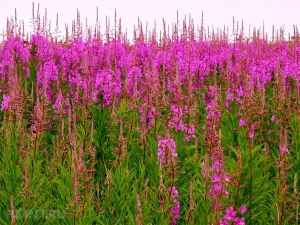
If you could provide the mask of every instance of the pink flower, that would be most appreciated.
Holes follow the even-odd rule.
[[[174,186],[168,191],[171,191],[171,199],[173,199],[174,206],[170,209],[170,210],[172,214],[171,220],[170,224],[175,225],[177,224],[177,221],[176,220],[180,218],[180,202],[176,199],[179,195],[179,193],[176,187]]]
[[[236,212],[233,207],[230,207],[230,208],[226,210],[226,215],[225,213],[224,219],[231,221],[233,221],[234,217],[235,219]]]
[[[180,218],[180,202],[176,200],[173,201],[174,205],[171,209],[172,216],[171,219],[171,223],[169,224],[176,225],[177,223],[177,221],[176,220]]]
[[[244,218],[237,218],[239,217],[235,218],[234,217],[233,221],[235,225],[245,225]]]
[[[3,100],[1,105],[1,109],[0,110],[3,111],[9,109],[9,104],[11,100],[11,96],[9,95],[4,94],[3,96]]]
[[[227,221],[228,220],[220,220],[220,225],[229,225]]]
[[[236,212],[233,207],[230,207],[230,208],[226,210],[226,214],[224,215],[224,219],[222,220],[220,220],[220,225],[226,225],[230,224],[235,225],[245,225],[245,222],[243,216],[242,218],[236,217]],[[247,205],[243,205],[239,210],[241,213],[245,213],[247,211],[246,206]],[[230,221],[232,222],[229,222]]]
[[[59,113],[62,108],[62,104],[64,99],[62,94],[60,91],[53,106],[53,110],[54,109],[56,114],[60,114]]]
[[[249,138],[252,139],[254,138],[254,132],[249,132],[248,135]]]
[[[243,126],[242,127],[246,126],[246,121],[243,119],[242,118],[239,122],[239,126]]]
[[[247,210],[246,205],[242,205],[239,210],[243,215]]]
[[[255,128],[254,125],[251,125],[250,128],[250,132],[249,130],[248,137],[251,139],[255,138],[254,137],[254,132]]]
[[[171,189],[171,195],[172,199],[173,199],[179,196],[179,193],[176,187],[174,185]]]
[[[168,159],[171,160],[173,160],[178,157],[178,155],[176,151],[176,144],[174,140],[170,138],[171,139],[162,139],[159,137],[158,136],[159,141],[158,142],[158,149],[157,156],[161,163],[164,164],[166,163]]]
[[[282,146],[278,149],[280,149],[280,153],[283,154],[288,152],[289,150],[286,146]]]

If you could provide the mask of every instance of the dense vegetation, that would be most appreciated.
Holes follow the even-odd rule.
[[[206,32],[202,24],[198,31],[191,20],[175,24],[170,35],[165,28],[159,37],[155,30],[144,30],[140,21],[134,35],[133,43],[129,42],[116,20],[113,30],[107,25],[105,34],[101,35],[99,23],[92,30],[89,26],[84,33],[79,17],[73,25],[71,35],[66,28],[65,41],[57,42],[57,33],[53,38],[47,27],[47,20],[42,21],[38,15],[33,25],[34,33],[27,40],[20,26],[12,20],[8,23],[6,37],[0,49],[0,211],[0,224],[218,224],[281,224],[299,224],[300,154],[300,45],[297,28],[292,40],[284,40],[283,29],[273,33],[271,38],[267,38],[265,33],[255,29],[250,37],[245,36],[243,27],[234,27],[232,36],[225,30]]]

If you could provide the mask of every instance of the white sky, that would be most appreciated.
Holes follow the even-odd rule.
[[[47,7],[48,20],[51,19],[51,31],[55,30],[56,12],[59,16],[59,26],[64,36],[64,24],[67,23],[71,29],[72,20],[76,19],[78,7],[81,17],[81,21],[85,22],[86,16],[88,20],[88,25],[94,25],[96,20],[96,6],[98,6],[99,14],[99,19],[102,26],[102,31],[104,31],[106,14],[110,18],[112,26],[114,18],[114,10],[117,9],[117,18],[121,17],[122,21],[123,31],[127,28],[128,32],[128,38],[132,38],[133,25],[137,24],[138,16],[143,23],[143,28],[148,20],[148,30],[153,28],[156,19],[158,29],[162,29],[162,17],[171,26],[177,19],[177,9],[179,12],[179,21],[182,23],[185,13],[188,17],[189,13],[196,24],[201,25],[201,13],[204,12],[204,23],[205,27],[214,25],[214,28],[228,26],[230,31],[232,30],[232,21],[234,16],[236,21],[239,21],[239,27],[243,19],[246,34],[248,34],[249,26],[258,28],[263,26],[263,20],[269,37],[272,35],[272,24],[277,28],[284,25],[285,29],[285,35],[289,32],[293,35],[293,25],[298,25],[300,32],[300,0],[202,0],[41,0],[39,1],[34,1],[36,13],[38,3],[40,3],[40,15],[43,16]],[[25,31],[33,31],[29,25],[32,14],[32,4],[33,0],[0,0],[0,34],[6,26],[7,17],[14,17],[16,7],[17,9],[17,21],[24,19],[25,27]]]

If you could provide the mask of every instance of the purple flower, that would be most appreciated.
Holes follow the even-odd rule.
[[[242,217],[243,218],[236,217],[238,218],[234,218],[233,221],[234,225],[245,225],[244,218]]]
[[[235,219],[236,212],[232,206],[230,208],[226,210],[226,215],[225,213],[224,219],[231,221],[233,221],[234,217]]]
[[[228,220],[220,220],[220,225],[229,225],[227,221]]]
[[[172,199],[173,199],[179,196],[179,193],[176,187],[174,185],[171,189],[171,195]]]
[[[121,74],[117,71],[109,70],[107,71],[101,71],[100,73],[96,74],[95,86],[95,90],[93,94],[93,99],[97,104],[98,100],[98,95],[100,92],[103,98],[103,106],[110,105],[115,97],[117,97],[121,95],[122,94],[121,85]]]
[[[232,101],[234,97],[235,96],[231,93],[228,93],[226,99],[228,101]]]
[[[248,137],[251,139],[253,139],[254,135],[254,131],[253,133],[252,131],[248,133]]]
[[[286,146],[282,146],[278,149],[280,149],[280,152],[283,156],[283,154],[288,152],[289,150]]]
[[[141,88],[139,87],[142,79],[142,76],[141,69],[137,67],[132,67],[128,73],[127,80],[127,91],[132,99],[134,96],[138,97]]]
[[[176,105],[171,105],[170,108],[171,108],[171,112],[173,117],[169,122],[169,126],[177,131],[184,131],[185,129],[185,127],[182,121],[183,111],[182,107],[180,107]]]
[[[222,220],[220,220],[220,225],[226,225],[230,224],[235,225],[245,225],[245,222],[243,216],[242,218],[236,217],[236,213],[237,213],[232,206],[230,208],[226,210],[226,214],[224,215],[224,219]],[[244,205],[238,210],[242,213],[245,213],[247,210],[245,205]],[[232,222],[229,222],[230,221]]]
[[[246,125],[246,121],[244,119],[240,119],[239,124],[239,126],[245,127]]]
[[[60,110],[61,112],[62,107],[62,103],[64,99],[62,94],[60,91],[53,106],[53,110],[54,109],[56,114],[59,114]]]
[[[173,199],[174,206],[170,209],[171,213],[172,213],[171,222],[170,224],[175,225],[177,224],[176,220],[180,218],[180,202],[176,199],[179,195],[179,193],[176,187],[174,186],[168,191],[171,191],[171,199]]]
[[[237,91],[236,89],[236,91],[238,95],[239,97],[240,95],[240,97],[244,95],[244,92],[242,87],[241,85]]]
[[[242,205],[239,209],[239,210],[243,215],[247,210],[247,209],[246,205]]]
[[[67,114],[70,114],[71,110],[71,106],[69,98],[69,94],[67,94],[67,96],[65,100],[65,104],[67,108],[63,111]]]
[[[9,104],[11,101],[11,96],[9,95],[4,94],[3,96],[3,100],[1,104],[1,109],[0,110],[3,111],[9,109]]]
[[[195,133],[195,129],[194,124],[190,124],[185,127],[186,133],[191,135]]]
[[[255,128],[254,125],[251,125],[250,128],[250,132],[249,130],[248,137],[251,139],[255,138],[254,137],[254,132]]]
[[[174,140],[170,138],[171,139],[162,139],[159,137],[158,136],[159,141],[158,142],[158,149],[157,156],[162,164],[164,164],[168,161],[166,160],[173,160],[178,157],[178,154],[176,152],[176,144]]]
[[[175,225],[177,224],[176,220],[180,218],[180,202],[176,200],[173,201],[174,205],[171,209],[172,216],[171,219],[171,223],[169,224]]]

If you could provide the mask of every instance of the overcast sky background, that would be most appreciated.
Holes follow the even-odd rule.
[[[6,26],[7,17],[9,18],[14,17],[16,7],[17,11],[17,20],[24,20],[25,27],[25,31],[31,31],[30,22],[32,15],[32,2],[35,2],[35,15],[37,7],[40,2],[40,15],[43,16],[46,8],[48,20],[51,20],[51,30],[54,31],[55,27],[56,16],[57,12],[59,16],[59,26],[63,36],[65,33],[64,28],[66,22],[71,28],[72,20],[76,19],[78,7],[82,21],[88,20],[88,25],[95,25],[96,17],[96,8],[98,5],[99,18],[103,32],[105,25],[105,16],[108,15],[113,25],[115,7],[117,11],[117,17],[122,19],[122,23],[123,31],[127,28],[129,38],[132,39],[133,35],[133,27],[137,22],[139,17],[145,27],[148,20],[148,30],[154,28],[154,21],[156,21],[158,30],[162,28],[162,17],[171,26],[177,19],[177,9],[179,12],[179,19],[182,23],[184,16],[190,14],[196,25],[201,25],[201,13],[204,12],[204,22],[205,28],[214,26],[214,28],[228,26],[231,32],[233,24],[233,15],[239,23],[243,20],[246,34],[248,34],[249,26],[258,28],[263,26],[263,22],[269,37],[272,35],[272,24],[278,29],[284,25],[286,38],[289,32],[293,35],[293,25],[299,25],[300,21],[300,0],[201,0],[102,0],[42,0],[38,1],[26,0],[0,0],[0,34]]]

